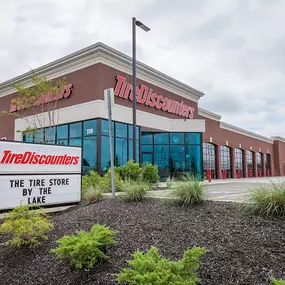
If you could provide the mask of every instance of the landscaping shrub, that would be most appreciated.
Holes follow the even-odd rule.
[[[87,189],[92,188],[99,188],[102,192],[106,192],[111,191],[112,186],[111,185],[111,169],[109,169],[107,173],[102,177],[98,173],[94,171],[90,171],[90,174],[82,177],[82,185],[83,199],[84,197],[84,193]],[[115,172],[115,182],[116,190],[119,191],[123,181],[120,176],[118,172]]]
[[[50,251],[54,252],[59,259],[63,259],[67,258],[70,264],[75,266],[77,269],[88,268],[92,268],[96,262],[109,259],[109,258],[105,253],[107,245],[115,244],[114,238],[117,232],[110,230],[110,228],[99,224],[95,224],[90,231],[81,231],[76,234],[78,235],[65,236],[57,241],[58,247]]]
[[[89,203],[97,202],[101,200],[103,195],[99,185],[95,186],[97,187],[90,187],[83,192],[83,200],[84,202]]]
[[[261,185],[250,192],[249,201],[244,206],[245,210],[253,214],[261,215],[269,217],[269,216],[284,217],[285,215],[285,181],[280,181],[275,182],[271,181],[270,185]]]
[[[12,239],[8,240],[5,245],[13,245],[19,247],[26,245],[34,246],[38,246],[40,244],[40,240],[44,240],[48,239],[46,234],[55,226],[49,221],[49,217],[43,212],[44,210],[40,208],[36,210],[31,210],[30,207],[32,205],[20,205],[12,210],[11,212],[5,214],[5,218],[4,222],[0,226],[0,233],[4,234],[8,234],[12,235]]]
[[[205,198],[205,185],[196,178],[192,177],[190,180],[188,177],[186,182],[177,183],[170,193],[170,197],[172,198],[171,202],[176,203],[181,206],[187,207],[191,205],[200,204],[204,202]]]
[[[273,277],[270,277],[270,279],[274,285],[285,285],[285,280],[278,280]]]
[[[199,284],[199,279],[196,277],[195,272],[200,267],[199,260],[202,255],[207,251],[203,248],[195,247],[186,251],[182,259],[177,261],[169,261],[168,259],[164,259],[160,257],[157,247],[152,246],[150,250],[145,253],[138,251],[133,254],[133,260],[127,261],[131,268],[123,268],[117,276],[117,281],[127,282],[131,285],[165,284],[178,285],[192,285]]]
[[[156,165],[152,165],[148,163],[147,163],[143,165],[142,172],[142,177],[144,181],[150,183],[150,184],[154,184],[158,182],[160,178],[158,170],[158,167]]]
[[[103,190],[104,191],[111,191],[112,187],[111,174],[111,169],[109,169],[107,173],[103,176],[101,183],[101,187]],[[117,170],[114,174],[116,191],[120,191],[123,183],[123,179],[122,181],[121,177]]]
[[[100,185],[102,177],[96,172],[94,171],[90,171],[90,173],[86,175],[82,176],[82,190],[84,191],[89,188],[91,187],[95,187],[94,188],[99,185]]]
[[[125,165],[116,168],[116,172],[118,172],[121,178],[124,180],[130,179],[131,180],[138,180],[142,173],[142,169],[137,162],[135,164],[133,160],[129,160]]]
[[[144,181],[141,179],[138,181],[136,181],[128,179],[123,183],[121,188],[122,192],[120,196],[119,196],[122,200],[127,201],[135,201],[133,202],[141,201],[146,197],[147,193],[150,188],[149,184]]]

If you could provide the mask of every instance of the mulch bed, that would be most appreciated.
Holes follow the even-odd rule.
[[[285,275],[285,225],[284,220],[268,220],[258,217],[244,216],[234,203],[218,202],[209,202],[205,205],[187,209],[165,205],[160,201],[150,201],[138,203],[126,203],[116,200],[109,199],[98,203],[86,206],[78,206],[65,212],[55,214],[52,219],[56,226],[49,236],[49,241],[44,242],[37,248],[16,249],[8,247],[0,246],[0,284],[10,285],[17,284],[25,285],[44,284],[53,284],[57,285],[70,284],[96,284],[105,285],[118,284],[114,279],[114,274],[119,272],[119,268],[126,266],[125,260],[130,259],[130,254],[137,250],[148,250],[152,244],[157,246],[164,257],[175,259],[181,258],[184,251],[194,245],[205,247],[209,252],[202,258],[201,267],[198,272],[202,285],[228,285],[233,284],[256,285],[271,284],[268,280],[268,274],[280,278]],[[117,244],[108,248],[108,253],[111,257],[110,262],[97,265],[89,271],[80,271],[70,267],[65,261],[56,260],[55,255],[48,252],[55,247],[55,241],[64,235],[74,233],[79,230],[89,230],[94,223],[105,224],[118,231]],[[4,241],[5,237],[0,237],[0,243]]]

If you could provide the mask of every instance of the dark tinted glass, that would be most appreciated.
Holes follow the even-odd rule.
[[[116,132],[115,136],[120,137],[127,138],[127,125],[122,123],[116,123],[115,126]]]
[[[81,138],[78,138],[74,139],[70,139],[69,141],[69,145],[74,146],[82,146],[82,142]]]
[[[88,121],[85,121],[83,124],[83,136],[87,136],[96,135],[97,133],[97,120],[92,120]]]
[[[108,120],[101,120],[102,135],[107,135],[108,137],[109,133],[109,124]],[[112,132],[114,136],[114,122],[112,122]]]
[[[85,172],[85,173],[92,169],[96,169],[97,155],[97,147],[96,136],[91,136],[93,137],[87,137],[83,138],[83,161],[82,159],[83,172]]]
[[[169,133],[158,133],[154,134],[154,144],[159,144],[157,145],[164,144],[169,144]]]
[[[62,126],[58,126],[57,129],[57,135],[56,133],[57,140],[64,139],[68,138],[68,125],[60,125]]]
[[[121,166],[127,163],[128,160],[127,155],[128,147],[128,143],[127,139],[117,138],[116,139],[116,147],[115,164],[117,166]]]
[[[186,133],[186,138],[185,136],[186,144],[200,144],[200,134],[198,133]]]
[[[82,123],[80,122],[78,123],[76,123],[70,124],[70,135],[69,133],[70,138],[72,138],[81,137],[82,135]]]
[[[171,133],[170,136],[170,144],[184,144],[184,133]]]
[[[153,144],[153,134],[151,133],[142,133],[141,139],[141,143],[144,144]]]

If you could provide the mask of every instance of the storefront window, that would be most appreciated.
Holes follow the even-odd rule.
[[[91,136],[89,137],[84,137],[83,140],[83,151],[82,156],[83,154],[82,161],[83,173],[85,173],[89,171],[90,170],[96,170],[97,156],[97,143],[96,136]]]
[[[263,168],[262,161],[263,163],[262,157],[262,153],[258,152],[256,154],[257,170],[258,172],[263,170]],[[261,176],[263,175],[261,172]],[[258,175],[260,175],[259,172]]]
[[[155,163],[158,167],[160,174],[161,177],[167,177],[170,175],[169,170],[169,145],[155,145],[154,148],[154,165]]]
[[[212,178],[216,178],[216,158],[215,147],[213,144],[209,143],[203,143],[203,163],[204,171],[208,171],[206,170],[209,169],[211,170]]]
[[[184,137],[184,133],[171,133],[170,136],[170,144],[183,144],[183,145],[185,144]]]
[[[78,138],[74,139],[70,139],[69,141],[69,145],[72,146],[82,146],[82,139],[81,138]]]
[[[171,145],[170,148],[170,164],[171,170],[170,168],[171,174],[171,176],[177,176],[186,171],[185,164],[185,145]]]
[[[236,166],[236,170],[240,170],[240,174],[242,178],[244,176],[243,173],[244,169],[243,164],[244,166],[243,157],[243,153],[242,149],[237,149],[239,148],[235,149],[235,158]]]
[[[128,159],[127,155],[128,147],[127,149],[128,139],[116,138],[116,148],[115,165],[117,166],[121,166],[127,163]],[[139,153],[138,154],[139,156]]]
[[[24,134],[23,139],[24,142],[33,142],[34,141],[33,134],[34,133],[28,133],[28,132]]]
[[[132,125],[128,125],[128,138],[132,139],[133,137],[133,127]],[[140,129],[137,125],[136,127],[136,139],[139,140],[140,130]]]
[[[116,131],[115,135],[116,137],[120,137],[127,138],[127,125],[122,123],[116,123],[115,126]]]
[[[265,159],[266,159],[265,163],[266,171],[271,170],[271,158],[270,154],[266,154]],[[269,173],[265,174],[268,175],[268,174]]]
[[[185,136],[186,144],[199,144],[201,143],[200,134],[201,133],[186,133],[186,138]]]
[[[254,176],[254,172],[253,157],[253,152],[251,151],[247,151],[246,155],[247,159],[247,167],[248,171],[251,171],[252,172],[252,176]]]
[[[108,172],[106,171],[111,167],[110,154],[110,148],[109,137],[107,136],[102,136],[101,139],[101,169],[102,173]],[[113,153],[114,151],[114,138],[113,140]]]
[[[46,128],[45,131],[45,141],[48,142],[54,143],[55,141],[55,127],[49,127],[51,128]]]
[[[132,159],[133,159],[133,140],[128,140],[129,146],[129,160]],[[139,141],[137,141],[136,144],[136,162],[139,162],[140,158],[139,143]]]
[[[101,120],[101,129],[102,135],[107,135],[108,137],[109,133],[109,121],[107,120]],[[114,126],[115,124],[112,120],[112,133],[114,136]]]
[[[154,136],[154,144],[160,145],[163,144],[169,144],[169,133],[155,133]]]
[[[141,139],[141,143],[144,144],[152,145],[153,143],[153,133],[143,133]]]
[[[97,135],[97,120],[91,120],[83,122],[83,136],[88,136]]]
[[[68,140],[67,139],[65,140],[57,140],[56,144],[59,145],[68,145]]]
[[[44,129],[39,129],[35,131],[34,142],[37,143],[43,143],[44,141]]]
[[[153,145],[141,145],[141,151],[142,153],[147,152],[153,152]]]
[[[201,147],[198,145],[188,145],[186,148],[186,171],[193,175],[198,176],[198,178],[201,178]]]
[[[229,147],[225,146],[221,146],[221,169],[227,171],[227,177],[231,178],[231,170],[232,166],[231,157],[231,152]]]
[[[178,176],[185,175],[185,171],[191,175],[195,175],[199,178],[201,178],[201,169],[202,171],[201,159],[200,133],[142,133],[141,138],[141,144],[142,162],[149,161],[153,161],[158,167],[160,175],[162,179],[171,176]],[[185,138],[187,137],[188,146],[186,145]]]
[[[57,129],[57,135],[56,133],[57,140],[66,139],[68,138],[68,125],[60,125],[62,126],[58,126]]]
[[[70,129],[69,136],[71,138],[81,137],[82,135],[82,123],[80,122],[78,123],[74,123],[69,125]]]

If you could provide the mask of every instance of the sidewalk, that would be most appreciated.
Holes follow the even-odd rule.
[[[279,183],[285,182],[285,176],[281,177],[260,177],[246,178],[236,179],[238,178],[222,179],[212,179],[212,181],[210,183],[208,180],[204,180],[204,184],[208,186],[213,185],[225,184],[234,183],[250,183],[257,184],[259,183],[264,184],[268,184],[272,182]],[[158,184],[158,188],[163,188],[167,187],[167,183],[165,182],[159,182]]]

